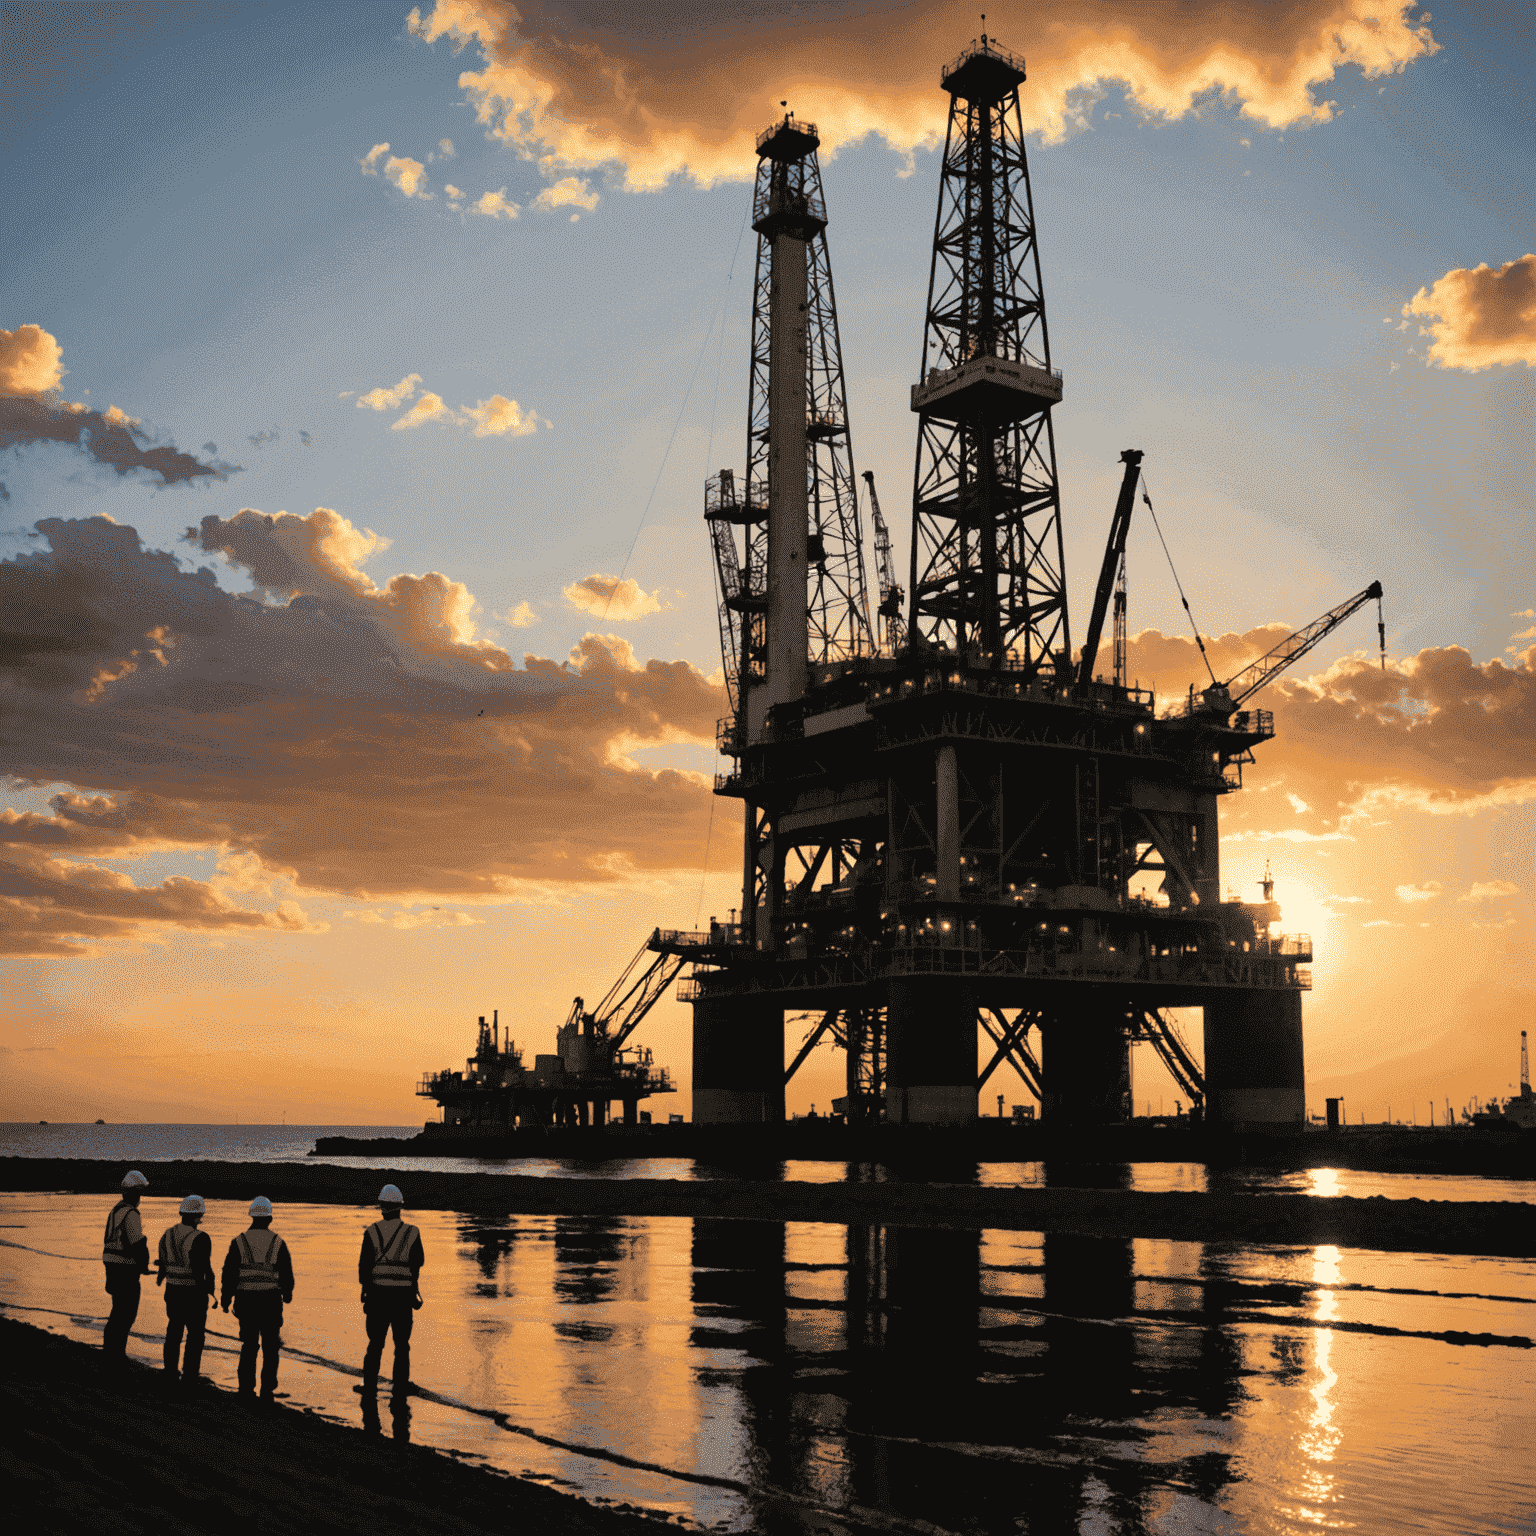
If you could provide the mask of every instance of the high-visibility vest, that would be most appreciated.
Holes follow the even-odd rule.
[[[165,1230],[159,1245],[159,1260],[167,1286],[195,1287],[200,1282],[191,1265],[191,1246],[198,1234],[198,1228],[179,1223]]]
[[[414,1226],[395,1220],[378,1222],[366,1229],[375,1255],[369,1281],[371,1287],[413,1290],[415,1283],[408,1257],[420,1234]]]
[[[128,1266],[138,1269],[138,1258],[130,1252],[130,1244],[127,1232],[129,1215],[137,1214],[136,1208],[120,1202],[109,1214],[106,1224],[102,1257],[104,1263]]]
[[[280,1288],[277,1264],[278,1257],[284,1246],[282,1239],[269,1229],[254,1229],[240,1234],[236,1240],[240,1263],[237,1290],[242,1293],[275,1292]]]

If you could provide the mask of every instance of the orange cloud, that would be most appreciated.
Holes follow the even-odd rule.
[[[520,213],[520,206],[506,198],[506,186],[497,191],[487,191],[469,207],[471,213],[493,218],[503,217],[509,220],[516,220]]]
[[[563,589],[563,595],[573,607],[602,619],[623,622],[661,611],[663,607],[658,592],[646,593],[634,579],[592,574]]]
[[[92,881],[63,871],[99,858],[132,858],[157,849],[219,847],[225,889],[238,889],[259,870],[284,872],[298,894],[329,892],[370,900],[501,901],[632,882],[658,871],[699,866],[709,819],[709,783],[700,775],[638,767],[623,756],[636,745],[712,741],[724,691],[686,662],[643,661],[618,637],[587,635],[564,661],[512,656],[478,634],[469,589],[437,571],[374,582],[358,565],[384,542],[326,508],[304,518],[246,510],[229,519],[208,516],[192,534],[196,546],[247,573],[249,592],[227,593],[208,570],[188,574],[169,553],[144,549],[133,529],[99,518],[39,523],[47,547],[0,562],[0,753],[16,780],[76,786],[52,798],[50,812],[0,815],[0,855],[16,871],[11,918],[34,952],[77,953],[82,888]],[[183,911],[193,927],[279,922],[269,913],[241,919],[220,889],[167,884],[154,899],[114,886],[107,917],[125,926],[175,922]]]
[[[391,156],[384,164],[384,176],[408,198],[430,199],[433,195],[425,189],[425,167],[423,163],[408,157]]]
[[[101,944],[142,938],[169,929],[204,931],[259,930],[294,933],[323,933],[329,925],[311,922],[297,902],[284,901],[271,913],[239,907],[212,884],[174,876],[156,886],[138,887],[129,875],[97,865],[52,857],[38,849],[23,847],[0,862],[0,954],[38,956],[83,957],[97,952]],[[12,811],[0,812],[0,832],[9,832],[15,824]]]
[[[518,402],[497,394],[486,400],[478,401],[474,407],[462,407],[462,416],[475,423],[473,433],[477,437],[510,435],[515,436],[527,435],[536,431],[538,422],[537,413],[523,411]]]
[[[784,98],[818,125],[826,153],[876,133],[902,154],[937,142],[945,122],[937,68],[976,34],[977,13],[959,0],[875,4],[843,0],[812,7],[717,10],[707,16],[674,0],[629,9],[561,6],[536,0],[437,0],[426,16],[413,9],[408,28],[429,44],[445,37],[460,49],[473,45],[481,67],[461,73],[459,82],[489,132],[560,169],[619,167],[629,190],[652,190],[681,174],[705,185],[754,175],[753,137]],[[1118,83],[1134,106],[1156,121],[1178,120],[1211,96],[1238,107],[1245,117],[1271,128],[1330,121],[1335,105],[1314,93],[1350,65],[1372,78],[1400,71],[1440,47],[1402,0],[1298,0],[1281,7],[1258,0],[1149,0],[1118,7],[1099,0],[1064,0],[1003,41],[1026,53],[1030,84],[1021,96],[1025,125],[1055,142],[1085,124],[1097,99]]]
[[[14,332],[0,329],[0,397],[40,396],[59,387],[65,371],[62,365],[62,349],[54,337],[35,324],[23,324]]]
[[[1258,702],[1273,704],[1277,739],[1263,750],[1266,777],[1273,771],[1315,805],[1332,804],[1372,814],[1403,808],[1438,814],[1464,814],[1536,800],[1536,646],[1511,664],[1495,659],[1479,665],[1462,646],[1425,648],[1414,658],[1390,663],[1384,673],[1374,658],[1350,656],[1310,679],[1280,681]]]
[[[0,450],[42,442],[54,442],[76,447],[122,476],[141,469],[157,476],[162,484],[187,483],[202,477],[224,479],[240,467],[226,464],[209,465],[168,445],[153,448],[139,421],[112,404],[104,414],[85,405],[60,399],[56,389],[64,374],[61,347],[55,338],[40,327],[27,323],[13,332],[0,330]]]
[[[1485,263],[1473,269],[1453,269],[1427,289],[1422,288],[1402,310],[1403,316],[1433,319],[1433,324],[1420,327],[1420,334],[1432,337],[1427,357],[1441,367],[1473,372],[1495,366],[1536,365],[1536,254],[1527,254],[1494,270]]]
[[[535,208],[547,211],[552,211],[561,207],[572,206],[589,212],[595,209],[600,199],[597,193],[589,190],[588,181],[572,176],[563,178],[539,193],[532,203]]]

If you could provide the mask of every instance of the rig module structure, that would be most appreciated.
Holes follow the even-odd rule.
[[[678,994],[692,1003],[694,1121],[754,1125],[783,1120],[785,1082],[828,1033],[846,1051],[848,1120],[953,1125],[975,1120],[980,1087],[1007,1060],[1036,1093],[1047,1121],[1095,1124],[1128,1118],[1130,1043],[1149,1040],[1211,1124],[1292,1134],[1305,1120],[1301,996],[1310,986],[1308,938],[1272,936],[1280,915],[1267,882],[1262,904],[1221,900],[1217,808],[1274,724],[1249,698],[1379,593],[1374,583],[1238,674],[1157,715],[1152,694],[1126,683],[1124,551],[1143,454],[1129,450],[1090,618],[1075,661],[1066,588],[1052,415],[1065,390],[1052,361],[1019,99],[1025,62],[984,35],[941,72],[950,105],[920,371],[909,402],[918,419],[910,570],[903,592],[870,475],[879,593],[871,616],[814,125],[789,115],[761,133],[753,212],[758,243],[746,473],[722,470],[705,488],[731,712],[719,727],[719,746],[736,764],[715,790],[745,804],[741,921],[651,935],[657,955],[694,962]],[[1172,1007],[1203,1010],[1203,1065],[1198,1065],[1168,1016]],[[820,1018],[786,1072],[785,1013]],[[1115,655],[1107,677],[1097,667],[1110,610]],[[996,1049],[978,1074],[978,1024]]]

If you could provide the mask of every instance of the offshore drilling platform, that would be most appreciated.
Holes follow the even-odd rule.
[[[1217,806],[1274,731],[1272,714],[1246,701],[1381,591],[1372,584],[1241,672],[1157,714],[1152,694],[1126,681],[1125,549],[1143,454],[1129,449],[1091,612],[1075,659],[1069,620],[1053,422],[1065,385],[1052,361],[1019,99],[1025,62],[983,35],[941,73],[950,101],[920,371],[909,402],[918,419],[909,574],[902,588],[870,475],[878,597],[870,604],[814,124],[787,115],[760,134],[752,223],[758,235],[747,464],[707,482],[705,516],[716,559],[722,647],[731,712],[719,725],[719,747],[734,763],[715,793],[744,802],[741,918],[701,933],[655,932],[657,960],[693,962],[678,995],[692,1002],[695,1123],[765,1125],[783,1120],[786,1082],[828,1035],[846,1052],[848,1121],[957,1126],[976,1120],[980,1088],[1007,1061],[1036,1094],[1046,1122],[1093,1126],[1130,1117],[1130,1046],[1149,1041],[1212,1126],[1293,1135],[1305,1122],[1301,995],[1310,988],[1310,940],[1273,934],[1280,915],[1268,881],[1261,904],[1221,899]],[[1204,1019],[1198,1065],[1168,1011],[1199,1008]],[[814,1022],[796,1060],[785,1070],[785,1014]],[[978,1073],[979,1029],[991,1040],[990,1062]],[[1114,654],[1099,671],[1106,620]]]

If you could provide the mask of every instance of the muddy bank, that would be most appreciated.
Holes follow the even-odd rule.
[[[380,1531],[438,1533],[447,1536],[511,1529],[540,1536],[653,1536],[659,1522],[646,1516],[595,1506],[554,1490],[285,1408],[254,1409],[208,1386],[190,1403],[165,1393],[156,1372],[129,1365],[116,1387],[102,1378],[99,1351],[11,1320],[0,1318],[0,1350],[6,1361],[0,1404],[8,1428],[0,1446],[0,1471],[15,1530],[96,1533],[313,1533],[377,1536]]]
[[[1198,1241],[1208,1240],[1521,1257],[1536,1256],[1536,1205],[1510,1202],[1448,1202],[1283,1195],[1167,1193],[886,1182],[815,1184],[745,1179],[703,1181],[562,1179],[490,1174],[395,1172],[383,1158],[376,1170],[310,1164],[246,1164],[200,1161],[138,1163],[151,1182],[151,1198],[196,1194],[244,1201],[261,1192],[274,1199],[369,1206],[386,1180],[402,1186],[411,1207],[504,1215],[669,1216],[919,1227],[988,1228]],[[123,1175],[117,1162],[0,1158],[0,1189],[112,1193]]]

